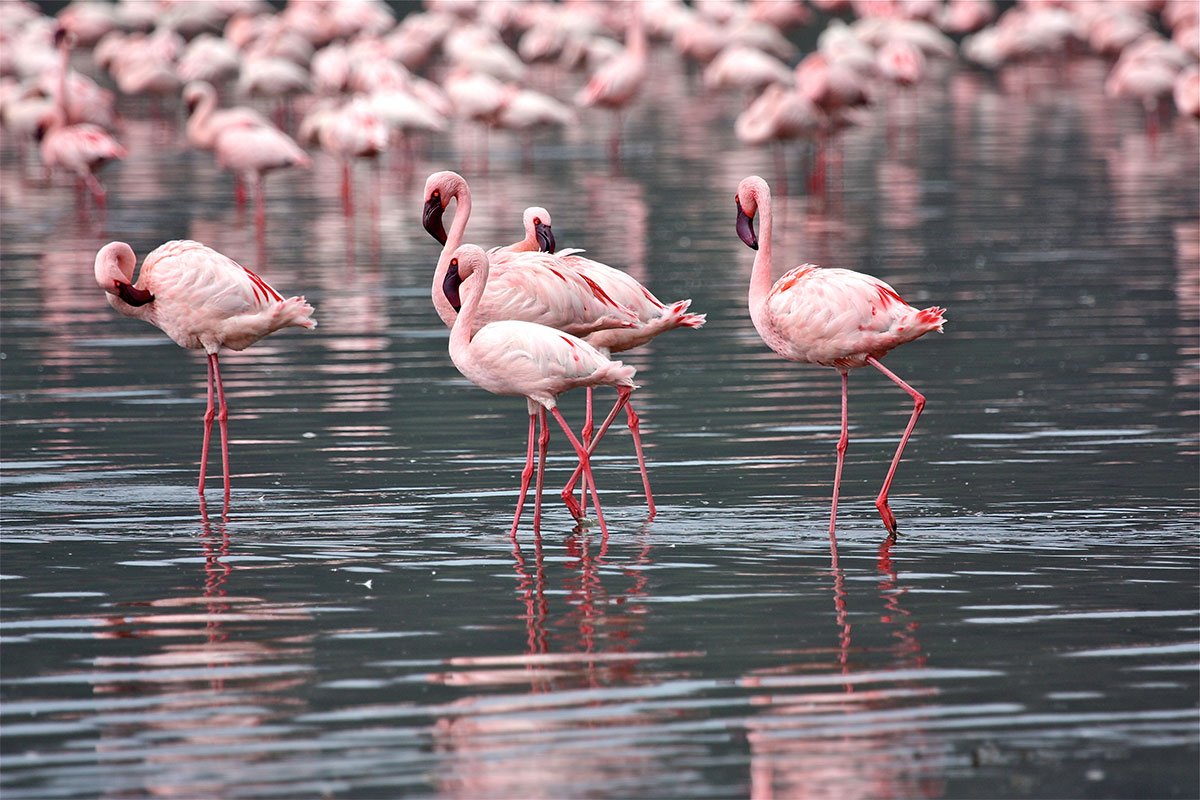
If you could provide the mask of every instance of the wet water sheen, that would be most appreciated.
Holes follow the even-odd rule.
[[[698,82],[660,54],[662,75],[630,118],[622,164],[608,163],[605,120],[539,141],[529,168],[515,140],[493,135],[486,172],[472,130],[425,142],[409,176],[397,158],[358,172],[354,216],[342,214],[336,165],[319,155],[312,171],[269,177],[266,237],[256,243],[252,214],[234,207],[230,179],[134,102],[122,134],[131,158],[104,171],[111,204],[102,217],[3,150],[3,301],[2,780],[5,798],[178,797],[973,797],[1196,796],[1198,777],[1197,371],[1200,265],[1197,126],[1174,122],[1150,140],[1138,110],[1103,98],[1103,63],[1014,71],[1005,80],[950,67],[913,95],[889,98],[839,139],[825,191],[813,191],[805,148],[790,149],[784,174],[771,151],[741,148],[731,134],[737,98],[679,102]],[[515,240],[524,205],[550,207],[558,241],[628,269],[665,300],[692,297],[707,326],[668,334],[626,359],[640,368],[638,400],[660,514],[648,523],[627,433],[618,426],[596,460],[612,533],[576,532],[555,495],[573,462],[555,436],[543,530],[507,537],[523,455],[525,405],[478,391],[455,372],[427,293],[438,248],[418,225],[424,175],[448,167],[468,175],[476,200],[468,238],[489,245]],[[906,395],[873,370],[850,376],[851,437],[836,548],[825,532],[839,410],[836,372],[782,362],[760,343],[744,300],[752,255],[735,236],[733,193],[740,178],[757,171],[777,189],[777,272],[804,261],[863,270],[889,280],[912,304],[947,306],[947,330],[900,349],[886,363],[929,397],[892,494],[902,536],[889,547],[872,502],[911,407]],[[227,515],[212,490],[205,510],[194,493],[206,378],[203,358],[109,309],[92,278],[93,253],[109,239],[128,240],[139,254],[174,237],[195,237],[255,268],[284,293],[306,293],[321,323],[312,335],[290,330],[222,360],[230,399],[234,493]],[[580,420],[580,399],[565,399],[567,417]]]

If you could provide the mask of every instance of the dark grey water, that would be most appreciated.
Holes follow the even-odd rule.
[[[624,161],[614,170],[605,154],[606,121],[541,141],[533,168],[522,166],[517,142],[495,135],[485,173],[468,131],[428,143],[410,178],[388,161],[376,180],[360,168],[355,217],[342,216],[335,164],[318,155],[313,172],[271,176],[266,240],[256,244],[252,214],[234,208],[230,180],[134,103],[122,136],[132,156],[107,170],[108,214],[84,213],[68,184],[49,186],[4,149],[2,218],[3,516],[2,781],[4,797],[990,797],[1195,796],[1200,788],[1197,499],[1200,216],[1197,126],[1175,122],[1149,140],[1138,110],[1102,97],[1104,64],[1082,61],[1060,71],[1015,71],[1006,82],[952,68],[907,99],[892,98],[845,135],[825,193],[808,192],[803,152],[789,151],[785,177],[770,151],[741,148],[731,134],[737,99],[679,102],[695,83],[661,58],[665,72],[630,119]],[[524,447],[524,404],[479,392],[455,372],[427,292],[438,249],[418,224],[424,175],[448,167],[466,173],[477,201],[468,237],[486,245],[516,240],[523,206],[548,205],[559,242],[630,270],[664,299],[691,297],[708,326],[669,334],[627,358],[640,369],[639,400],[660,515],[648,524],[627,434],[616,428],[597,463],[612,534],[578,533],[551,493],[540,538],[525,524],[515,545],[507,536]],[[839,406],[837,373],[781,362],[758,341],[745,309],[751,254],[735,236],[732,195],[740,178],[758,171],[777,189],[779,270],[804,261],[868,271],[890,281],[912,304],[948,306],[947,332],[901,348],[887,362],[930,400],[892,491],[902,537],[888,548],[872,501],[910,409],[908,398],[877,373],[851,375],[851,438],[836,551],[825,532]],[[232,412],[234,495],[226,516],[215,491],[203,516],[194,489],[205,381],[204,359],[109,309],[91,276],[95,250],[118,238],[139,252],[186,235],[255,267],[283,293],[304,293],[319,308],[317,332],[286,331],[223,361]],[[560,486],[573,462],[556,436],[548,488]]]

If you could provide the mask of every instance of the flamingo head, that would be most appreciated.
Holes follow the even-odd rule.
[[[423,227],[441,244],[445,244],[448,237],[443,224],[442,217],[451,197],[457,197],[461,187],[465,186],[465,180],[453,171],[442,171],[430,175],[426,181],[422,217]]]
[[[488,266],[488,259],[486,253],[476,245],[466,244],[459,247],[453,254],[443,282],[443,291],[447,299],[456,312],[460,311],[462,305],[460,288],[464,281],[472,275],[478,272],[486,273]]]
[[[182,98],[185,104],[189,116],[194,113],[203,98],[207,95],[213,92],[212,87],[206,83],[201,81],[192,81],[185,86],[182,94]]]
[[[111,242],[99,250],[95,258],[94,273],[99,286],[108,294],[133,307],[143,306],[154,300],[154,295],[146,289],[137,288],[133,284],[133,274],[136,263],[136,257],[129,245],[123,242]]]
[[[751,203],[751,211],[747,213],[742,203],[740,196],[735,195],[735,201],[737,208],[736,230],[739,236],[744,243],[753,249],[758,250],[758,239],[753,226],[753,217],[756,209]]]
[[[556,243],[552,228],[552,221],[548,211],[541,207],[530,207],[525,210],[525,227],[527,232],[532,229],[540,250],[544,252],[554,253],[556,249]]]

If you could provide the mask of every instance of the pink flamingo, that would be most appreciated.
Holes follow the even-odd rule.
[[[312,122],[310,136],[315,139],[323,150],[336,158],[342,166],[341,196],[346,214],[352,213],[352,160],[356,158],[374,159],[387,148],[390,132],[384,121],[365,99],[356,99],[338,108],[321,109],[306,119],[304,123]]]
[[[533,206],[525,209],[523,213],[523,221],[524,237],[519,241],[507,246],[491,248],[488,252],[490,256],[500,252],[545,252],[553,254],[556,249],[556,243],[553,235],[551,219],[548,211],[541,207]]]
[[[256,213],[256,223],[261,229],[265,222],[264,176],[268,171],[293,166],[307,168],[311,167],[311,159],[288,135],[273,127],[251,126],[230,127],[219,132],[214,142],[214,149],[219,166],[234,172],[242,179],[252,183],[255,197]]]
[[[223,347],[240,352],[267,335],[290,325],[310,329],[318,324],[310,317],[314,309],[301,297],[284,298],[255,273],[205,245],[189,240],[173,240],[158,247],[144,259],[137,284],[132,281],[137,258],[128,243],[111,241],[96,254],[94,270],[97,282],[105,292],[110,305],[123,315],[141,319],[157,327],[183,348],[206,350],[208,362],[208,402],[205,414],[198,491],[203,496],[214,409],[214,385],[218,400],[225,498],[230,494],[227,421],[228,409],[219,370],[218,351]]]
[[[449,349],[453,363],[463,375],[477,385],[497,395],[526,397],[529,411],[528,443],[518,502],[510,535],[516,534],[533,470],[536,416],[545,432],[547,410],[553,415],[577,453],[586,486],[590,486],[601,532],[608,535],[589,459],[591,449],[579,442],[557,408],[557,399],[564,391],[583,386],[609,385],[617,389],[618,399],[596,438],[597,443],[621,407],[626,404],[634,388],[635,368],[610,359],[581,339],[546,326],[520,320],[500,320],[483,323],[478,317],[489,277],[489,257],[480,247],[463,244],[453,252],[443,288],[458,314],[451,331]],[[542,436],[539,457],[539,490],[549,436]],[[535,495],[535,530],[540,522],[540,490]],[[478,277],[468,285],[463,283],[474,274]],[[582,512],[573,508],[572,512],[577,519]]]
[[[122,159],[127,155],[127,150],[99,126],[88,123],[64,125],[62,108],[53,108],[45,115],[36,132],[43,164],[49,170],[61,169],[72,173],[90,189],[97,205],[104,206],[106,199],[105,189],[96,176],[96,171],[109,160]]]
[[[688,312],[691,299],[680,300],[669,305],[664,304],[643,285],[627,273],[600,262],[578,255],[579,250],[568,250],[561,253],[565,263],[600,288],[619,305],[630,309],[638,316],[635,326],[602,329],[587,335],[584,339],[606,356],[641,346],[664,332],[678,328],[699,328],[705,323],[706,315]],[[655,516],[656,508],[650,486],[640,434],[640,418],[630,402],[625,407],[628,427],[632,435],[650,516]],[[550,215],[544,208],[534,207],[526,210],[526,219],[532,221],[541,220],[544,228],[538,240],[547,242],[552,253],[555,245]],[[592,431],[592,388],[588,386],[586,416],[582,433],[585,445],[590,442]],[[579,473],[578,469],[563,490],[564,496],[572,495]]]
[[[583,107],[597,106],[614,112],[614,125],[610,148],[611,154],[614,158],[618,156],[621,136],[621,112],[638,96],[646,75],[648,52],[648,43],[643,25],[640,6],[633,6],[632,15],[626,32],[626,47],[622,52],[605,62],[594,72],[586,85],[576,94],[575,103]]]
[[[841,476],[848,439],[848,370],[871,364],[913,397],[914,408],[875,504],[890,535],[896,535],[896,520],[887,502],[889,490],[904,449],[925,404],[924,397],[878,361],[890,350],[934,330],[942,331],[945,309],[936,306],[919,310],[905,303],[890,285],[872,276],[844,269],[824,269],[807,263],[791,270],[772,285],[772,214],[770,189],[762,177],[750,176],[741,181],[736,192],[738,236],[756,251],[749,292],[749,308],[755,328],[770,348],[786,359],[836,368],[842,380],[841,433],[838,443],[829,533],[834,533]],[[752,221],[761,212],[761,237],[755,235]]]

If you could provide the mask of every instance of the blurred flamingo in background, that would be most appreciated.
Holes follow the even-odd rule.
[[[235,126],[219,132],[214,142],[214,149],[219,166],[232,171],[252,185],[255,199],[256,215],[256,225],[261,233],[265,225],[265,209],[264,178],[266,173],[273,170],[294,166],[309,168],[312,160],[288,135],[274,127],[252,126]]]
[[[553,415],[576,452],[585,482],[585,492],[590,485],[601,532],[608,534],[590,464],[590,454],[634,389],[634,368],[611,360],[581,339],[546,326],[519,320],[499,320],[480,325],[477,316],[488,282],[489,258],[480,247],[463,244],[452,253],[443,289],[458,314],[451,332],[449,349],[452,360],[461,373],[478,386],[498,395],[526,397],[529,411],[528,442],[519,498],[510,535],[516,534],[533,470],[536,417],[545,433],[547,410]],[[607,384],[617,389],[618,399],[591,447],[585,447],[572,432],[557,407],[557,397],[572,388]],[[543,471],[548,437],[544,432],[540,442],[539,467]],[[540,490],[535,495],[535,530],[540,524]],[[570,508],[577,520],[582,514],[581,508]],[[469,284],[463,283],[472,276],[476,279]]]
[[[610,153],[614,159],[619,156],[621,134],[622,112],[639,94],[646,75],[648,52],[648,45],[642,19],[642,11],[639,3],[629,3],[628,8],[632,9],[626,32],[626,47],[621,53],[602,63],[575,97],[576,104],[583,107],[600,107],[613,111],[613,132],[610,141]]]
[[[768,346],[785,359],[836,368],[842,376],[841,433],[838,444],[829,531],[834,534],[842,469],[848,441],[848,370],[871,364],[910,395],[914,402],[914,408],[875,504],[890,535],[897,534],[896,520],[887,502],[889,490],[904,449],[925,404],[924,397],[878,361],[896,347],[943,327],[945,308],[933,307],[919,310],[905,303],[890,285],[872,276],[844,269],[827,269],[806,263],[791,270],[772,285],[772,210],[770,189],[761,177],[751,176],[741,180],[736,193],[738,236],[756,251],[749,292],[749,308],[755,328]],[[753,219],[761,213],[761,236],[754,234]]]
[[[141,319],[161,329],[181,347],[205,350],[208,361],[208,402],[205,414],[198,490],[203,496],[213,417],[218,417],[221,432],[224,491],[227,500],[230,493],[227,420],[228,410],[219,369],[218,354],[222,347],[237,351],[243,350],[271,333],[292,325],[312,330],[317,324],[311,317],[313,309],[302,296],[285,299],[255,273],[205,245],[189,240],[174,240],[161,245],[145,257],[136,285],[134,279],[136,256],[128,244],[114,241],[101,248],[95,258],[94,275],[112,307],[123,315]],[[214,388],[219,408],[214,408]]]

